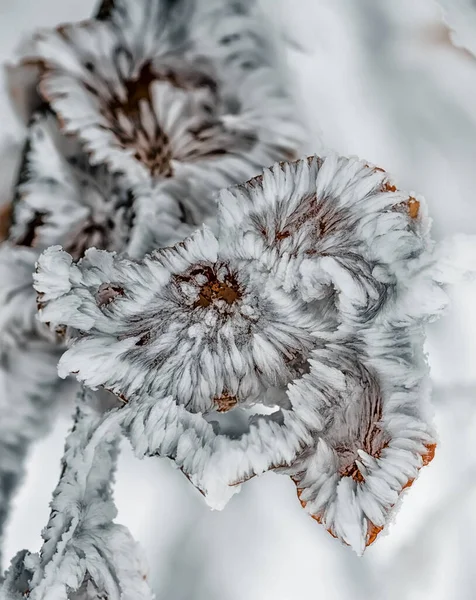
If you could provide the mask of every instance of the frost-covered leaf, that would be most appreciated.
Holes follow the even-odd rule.
[[[331,402],[321,406],[320,412],[326,423],[322,432],[316,432],[314,444],[297,459],[291,469],[285,470],[297,485],[299,498],[303,507],[332,534],[351,546],[360,554],[372,543],[387,523],[401,493],[412,485],[420,468],[432,460],[436,445],[434,432],[429,424],[427,372],[422,347],[415,342],[422,334],[416,321],[407,331],[398,323],[389,323],[366,332],[360,339],[343,339],[313,359],[320,360],[321,369],[337,382]]]
[[[361,320],[371,318],[372,314],[362,314],[362,310],[378,312],[387,292],[386,285],[394,283],[410,257],[420,255],[427,247],[425,208],[415,196],[398,190],[383,169],[374,167],[363,161],[331,154],[326,158],[311,157],[307,160],[281,164],[246,183],[220,192],[220,217],[221,229],[228,232],[221,239],[224,254],[248,261],[255,261],[281,283],[286,291],[297,289],[305,300],[329,296],[330,292],[338,292],[339,308],[342,318]]]
[[[32,554],[26,550],[22,550],[16,554],[12,560],[8,569],[5,573],[5,577],[0,580],[0,600],[24,600],[29,590],[29,583],[33,575],[34,570],[38,567],[39,562],[39,558],[37,554]]]

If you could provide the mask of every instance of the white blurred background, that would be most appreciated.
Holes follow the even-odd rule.
[[[145,550],[158,600],[291,600],[306,598],[332,600],[474,600],[476,594],[476,456],[473,442],[476,438],[476,281],[461,284],[453,292],[453,306],[447,317],[430,329],[427,348],[432,369],[435,415],[440,441],[436,457],[411,488],[386,536],[382,537],[359,558],[332,538],[300,508],[293,482],[271,473],[248,482],[223,512],[211,512],[189,482],[165,460],[137,461],[125,445],[117,475],[116,494],[120,521],[128,526]],[[439,240],[456,232],[476,233],[476,59],[468,51],[454,47],[434,0],[261,0],[269,18],[277,21],[286,33],[288,58],[310,133],[309,154],[328,146],[343,154],[355,154],[385,168],[395,176],[400,188],[425,195],[434,221],[434,237]],[[7,534],[5,557],[23,548],[39,550],[41,528],[47,523],[50,495],[57,481],[64,439],[70,424],[71,405],[66,401],[51,437],[37,444],[30,456],[27,478],[17,498]],[[0,60],[9,60],[22,37],[34,28],[88,17],[93,8],[94,0],[0,0]],[[0,84],[0,141],[21,140],[23,134],[11,111]]]

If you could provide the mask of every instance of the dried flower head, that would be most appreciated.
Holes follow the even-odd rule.
[[[360,554],[372,543],[387,523],[401,493],[413,483],[420,468],[431,461],[436,446],[434,433],[429,425],[425,401],[428,393],[422,348],[415,354],[411,336],[395,323],[390,327],[375,328],[367,339],[341,339],[338,347],[330,347],[320,355],[320,362],[327,375],[327,384],[331,380],[335,381],[334,394],[319,411],[326,423],[323,430],[314,434],[314,444],[295,460],[291,468],[281,470],[291,476],[298,489],[298,496],[304,509],[333,535],[352,547]],[[326,385],[324,377],[315,386]],[[372,342],[379,348],[372,351]]]
[[[90,388],[102,386],[123,397],[127,433],[138,453],[172,457],[197,487],[219,505],[234,491],[224,492],[227,484],[236,484],[273,467],[292,476],[298,487],[302,505],[334,534],[361,552],[386,522],[398,496],[432,455],[435,441],[426,415],[427,369],[422,348],[425,322],[440,311],[446,300],[433,275],[432,246],[428,236],[423,200],[397,190],[384,171],[357,159],[331,156],[278,164],[250,182],[221,193],[218,237],[204,227],[176,247],[160,250],[138,262],[91,249],[77,265],[61,248],[51,248],[41,256],[34,286],[42,295],[41,319],[55,326],[68,326],[74,342],[60,361],[60,375],[74,374]]]
[[[314,443],[294,461],[292,467],[280,471],[290,474],[297,485],[299,498],[308,512],[334,535],[361,553],[384,527],[399,496],[415,479],[420,468],[432,459],[435,447],[434,433],[429,425],[427,369],[423,351],[424,324],[444,307],[446,298],[434,277],[432,250],[423,200],[397,189],[383,170],[358,160],[332,155],[323,160],[316,158],[280,165],[243,185],[221,192],[220,215],[222,229],[227,229],[223,253],[250,263],[257,263],[289,292],[309,301],[333,299],[326,307],[336,324],[335,332],[326,336],[322,348],[313,349],[309,358],[313,402],[325,425],[313,433]],[[306,378],[292,385],[302,393]]]
[[[97,19],[66,25],[38,34],[35,47],[28,59],[42,65],[40,91],[57,114],[65,131],[78,134],[83,141],[93,163],[107,163],[113,171],[123,171],[133,184],[154,188],[170,177],[207,183],[208,190],[239,182],[251,176],[262,166],[295,153],[302,134],[299,129],[274,56],[274,44],[255,11],[248,7],[238,17],[230,8],[233,3],[204,0],[171,2],[152,0],[116,1]]]

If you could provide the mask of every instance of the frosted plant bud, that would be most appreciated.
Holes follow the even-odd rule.
[[[152,0],[121,0],[100,11],[100,19],[65,25],[38,33],[30,58],[43,64],[40,91],[58,115],[65,131],[76,133],[83,140],[93,163],[107,162],[112,170],[125,172],[132,184],[154,188],[170,177],[207,183],[208,193],[225,185],[242,181],[255,174],[260,167],[295,154],[302,137],[277,59],[274,44],[259,15],[244,5],[239,15],[233,13],[231,0],[219,3],[205,0],[171,2]]]

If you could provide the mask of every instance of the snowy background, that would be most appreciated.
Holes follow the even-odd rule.
[[[420,474],[386,535],[378,540],[361,559],[336,541],[301,510],[292,481],[270,473],[249,482],[223,513],[210,511],[197,491],[165,460],[136,461],[126,446],[121,457],[116,487],[119,521],[127,525],[146,551],[158,600],[290,600],[305,598],[332,600],[451,600],[474,600],[476,585],[476,460],[473,441],[476,437],[476,374],[476,282],[467,282],[454,290],[452,311],[430,331],[427,347],[433,371],[435,418],[441,440],[434,462]],[[425,195],[434,221],[434,238],[439,239],[459,231],[476,234],[476,59],[467,51],[454,46],[434,0],[262,0],[268,16],[286,31],[288,60],[310,133],[309,153],[331,146],[342,154],[356,154],[391,171],[401,188]],[[70,425],[71,405],[67,398],[51,437],[37,444],[29,460],[28,476],[16,500],[4,550],[7,558],[22,548],[39,550],[41,528],[47,523],[49,498],[56,483],[65,434]],[[88,17],[94,6],[93,0],[0,0],[0,59],[10,60],[21,38],[34,28]],[[12,113],[0,84],[0,142],[21,140],[23,133]]]

